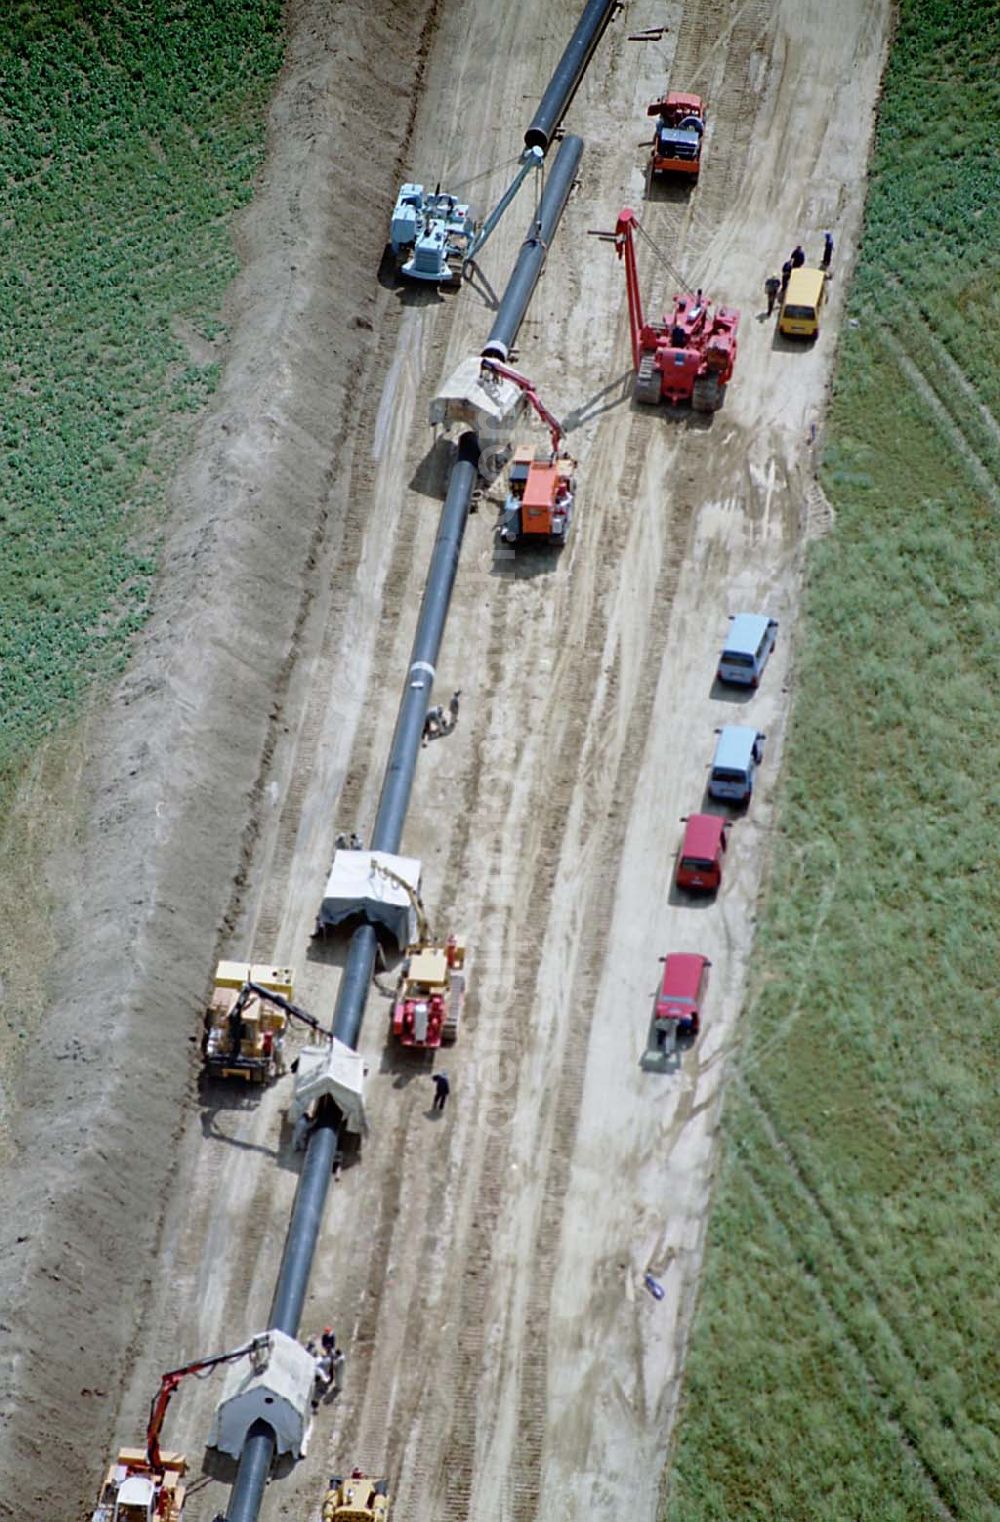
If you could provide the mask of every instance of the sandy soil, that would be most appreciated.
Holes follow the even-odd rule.
[[[333,1189],[303,1330],[333,1321],[349,1355],[344,1393],[317,1417],[308,1460],[270,1486],[266,1517],[315,1517],[329,1469],[358,1463],[390,1476],[397,1517],[576,1518],[585,1507],[654,1517],[700,1265],[726,1059],[735,1043],[787,706],[802,546],[816,513],[810,478],[844,279],[854,247],[889,7],[881,2],[631,1],[608,35],[567,123],[587,140],[581,177],[520,340],[521,361],[568,424],[582,479],[575,536],[562,558],[496,555],[489,496],[471,520],[438,680],[465,692],[459,731],[423,753],[404,848],[425,861],[425,898],[437,924],[463,930],[471,949],[471,992],[444,1118],[429,1117],[430,1071],[386,1047],[387,1003],[373,992],[364,1032],[375,1134]],[[8,1361],[0,1515],[72,1515],[91,1497],[110,1446],[137,1438],[160,1370],[264,1328],[297,1175],[282,1117],[288,1093],[196,1092],[197,1011],[216,950],[295,963],[301,1000],[322,1015],[333,1007],[342,949],[308,942],[337,828],[369,828],[444,484],[447,450],[425,424],[438,378],[481,342],[490,321],[482,286],[453,295],[396,290],[374,278],[397,173],[453,183],[509,156],[580,9],[576,1],[363,6],[301,2],[290,14],[290,61],[274,106],[266,181],[244,227],[246,262],[225,384],[176,491],[175,525],[156,615],[112,712],[93,728],[93,805],[54,981],[62,987],[24,1085],[36,1102],[16,1119],[2,1262]],[[711,420],[632,407],[621,265],[587,230],[609,226],[626,199],[683,274],[743,310],[740,363],[723,412]],[[727,883],[714,905],[679,903],[669,886],[681,815],[700,805],[716,724],[751,720],[769,736],[752,812],[735,826]],[[814,349],[790,349],[760,317],[762,281],[799,237],[816,254],[824,225],[837,233],[833,303]],[[644,193],[645,106],[666,80],[703,91],[712,113],[698,190]],[[641,1067],[661,952],[702,949],[714,962],[703,1037],[672,1071]],[[781,640],[760,692],[744,703],[712,689],[713,662],[730,612],[753,606],[781,619]],[[206,1380],[176,1396],[166,1435],[199,1465],[220,1384]],[[527,218],[520,204],[483,257],[485,281],[500,288]],[[205,1522],[226,1505],[225,1470],[209,1455],[185,1516]],[[643,247],[639,266],[651,307],[669,302],[672,279]],[[625,41],[667,17],[661,45]],[[648,1268],[667,1289],[659,1303],[642,1286]]]

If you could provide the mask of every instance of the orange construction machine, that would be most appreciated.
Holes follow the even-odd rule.
[[[147,1427],[145,1448],[121,1448],[108,1470],[91,1522],[170,1522],[181,1522],[186,1490],[182,1482],[187,1469],[185,1455],[161,1451],[159,1439],[171,1397],[183,1379],[189,1375],[202,1375],[219,1366],[248,1356],[255,1370],[265,1367],[271,1340],[266,1334],[235,1350],[195,1361],[165,1373],[151,1404]]]
[[[634,397],[637,402],[655,404],[664,400],[674,405],[688,401],[696,412],[713,412],[722,406],[726,387],[732,375],[737,353],[738,310],[722,306],[713,307],[700,291],[675,296],[672,314],[658,323],[645,320],[639,288],[635,247],[635,231],[643,232],[633,210],[624,207],[619,216],[614,235],[615,249],[625,265],[632,353],[636,374]]]
[[[563,431],[560,423],[542,401],[533,383],[521,373],[492,357],[483,357],[482,367],[514,383],[550,431],[551,447],[548,452],[525,445],[516,449],[509,471],[509,490],[499,524],[499,536],[508,543],[522,542],[562,546],[566,543],[572,520],[576,486],[575,477],[576,461],[561,449]]]
[[[697,180],[701,165],[701,153],[706,114],[704,101],[698,95],[670,91],[662,98],[650,104],[646,111],[648,116],[657,118],[651,156],[651,170],[653,174],[680,174]]]

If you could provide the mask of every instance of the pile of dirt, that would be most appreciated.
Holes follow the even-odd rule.
[[[259,190],[238,231],[244,268],[230,299],[231,342],[220,390],[172,490],[163,567],[150,621],[108,709],[88,721],[90,794],[86,831],[75,859],[63,864],[58,960],[50,967],[51,1004],[23,1073],[21,1109],[14,1115],[0,1242],[3,1365],[0,1423],[1,1516],[71,1515],[93,1495],[112,1434],[120,1389],[138,1336],[171,1174],[173,1145],[194,1092],[194,1032],[219,936],[238,904],[268,757],[282,725],[282,699],[327,522],[327,499],[372,339],[375,280],[410,110],[435,23],[436,5],[299,0],[289,9],[286,63],[270,112],[268,155]]]

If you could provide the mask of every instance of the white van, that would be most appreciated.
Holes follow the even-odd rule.
[[[732,617],[730,630],[719,661],[718,680],[723,683],[756,687],[776,641],[778,622],[766,615],[742,613]]]
[[[708,792],[711,797],[729,802],[748,803],[752,795],[755,772],[763,757],[764,734],[750,726],[726,726],[717,731],[718,737],[709,777]]]

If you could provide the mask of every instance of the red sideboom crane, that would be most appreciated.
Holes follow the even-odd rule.
[[[634,393],[635,401],[654,405],[664,399],[673,405],[689,401],[694,411],[713,412],[720,408],[736,361],[739,311],[721,305],[714,308],[700,293],[676,295],[671,316],[658,323],[645,320],[639,287],[634,232],[643,230],[633,210],[627,207],[620,212],[614,234],[616,253],[624,260],[633,362],[636,373]]]
[[[576,461],[560,450],[563,434],[562,425],[541,399],[533,382],[520,372],[492,357],[484,356],[481,362],[483,367],[517,386],[550,432],[551,452],[546,456],[527,446],[516,449],[509,473],[509,491],[499,528],[500,537],[508,542],[529,541],[565,545],[571,524],[576,485],[574,475]]]
[[[203,1375],[221,1365],[249,1356],[255,1372],[261,1372],[266,1365],[270,1349],[270,1336],[265,1333],[235,1350],[188,1363],[162,1375],[159,1388],[151,1403],[146,1432],[146,1448],[121,1448],[109,1467],[91,1522],[181,1522],[185,1498],[184,1478],[188,1461],[182,1453],[161,1451],[159,1439],[171,1397],[183,1379],[189,1375]]]

